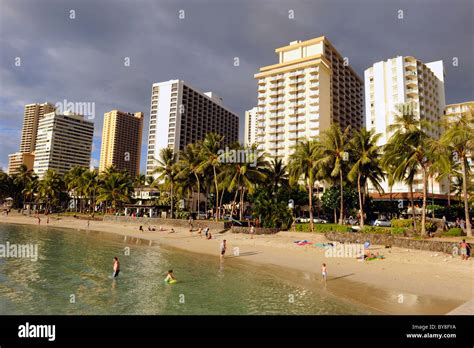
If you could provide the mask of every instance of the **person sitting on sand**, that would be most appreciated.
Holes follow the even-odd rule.
[[[175,233],[174,229],[172,227],[169,233]]]
[[[152,231],[156,231],[156,227],[154,224],[151,229]]]
[[[141,224],[139,227],[139,231],[142,232],[143,232],[143,227]]]
[[[175,280],[176,282],[176,279],[173,274],[173,270],[169,270],[166,277],[164,281],[166,282],[170,282],[171,280]]]

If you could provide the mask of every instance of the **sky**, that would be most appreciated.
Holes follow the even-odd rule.
[[[446,103],[453,103],[474,100],[474,0],[466,0],[251,0],[0,0],[0,168],[7,169],[8,154],[18,152],[25,104],[48,101],[54,104],[65,101],[95,103],[92,165],[99,166],[103,113],[115,109],[130,112],[144,111],[145,115],[141,168],[144,173],[152,83],[180,78],[204,92],[213,91],[223,98],[224,104],[240,116],[239,136],[243,139],[244,112],[257,104],[257,84],[253,77],[260,67],[277,63],[275,48],[287,45],[291,41],[326,36],[362,78],[364,70],[376,62],[402,55],[414,56],[424,62],[443,60],[445,69]]]

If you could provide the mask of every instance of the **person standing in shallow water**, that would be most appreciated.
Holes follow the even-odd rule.
[[[114,257],[114,261],[113,268],[114,272],[113,274],[113,278],[117,278],[119,274],[120,270],[120,264],[118,258],[119,257]]]

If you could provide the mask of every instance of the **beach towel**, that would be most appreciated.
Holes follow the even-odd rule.
[[[293,242],[300,246],[307,245],[308,245],[312,244],[313,243],[308,241],[308,240],[297,240],[299,241],[295,241]]]
[[[335,245],[332,243],[314,243],[313,246],[318,247],[326,248],[328,247],[332,247]]]

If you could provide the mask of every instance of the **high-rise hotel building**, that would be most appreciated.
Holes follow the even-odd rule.
[[[450,122],[456,122],[459,117],[463,116],[472,123],[474,123],[474,101],[470,101],[466,102],[459,103],[446,105],[445,110],[445,114]],[[468,164],[470,168],[471,173],[474,173],[474,159],[472,153],[468,158]],[[471,183],[474,184],[474,175],[470,175]]]
[[[257,125],[257,119],[258,115],[257,110],[258,112],[258,107],[255,107],[245,112],[244,138],[244,144],[247,148],[255,143],[256,143]]]
[[[323,36],[305,41],[293,41],[288,46],[280,47],[275,50],[279,60],[278,64],[271,65],[260,68],[260,72],[254,75],[258,82],[258,106],[257,131],[256,140],[260,148],[265,151],[272,157],[287,159],[296,144],[303,139],[312,139],[317,137],[333,123],[337,123],[343,128],[349,126],[353,129],[363,128],[363,84],[360,78],[328,40]]]
[[[55,106],[49,103],[44,103],[40,104],[36,103],[25,105],[24,114],[23,125],[19,152],[24,153],[30,153],[35,151],[36,137],[38,128],[39,120],[43,118],[45,114],[51,113],[56,110]]]
[[[19,153],[14,153],[9,155],[8,174],[11,175],[18,173],[19,170],[21,165],[25,165],[28,171],[29,170],[33,170],[34,158],[34,154],[32,153],[27,153],[17,152]]]
[[[426,64],[411,56],[398,57],[376,63],[371,67],[365,70],[365,93],[366,129],[373,129],[382,135],[379,141],[379,145],[385,145],[392,135],[388,130],[389,125],[393,124],[397,113],[397,104],[410,104],[415,115],[429,123],[430,127],[424,130],[432,137],[439,138],[442,131],[439,126],[439,122],[444,112],[445,106],[444,75],[443,61],[437,61]],[[439,183],[435,182],[432,186],[434,193],[446,193],[447,186],[444,182]],[[408,186],[403,183],[395,183],[391,192],[409,192]],[[413,191],[421,191],[423,186],[421,175],[416,175]],[[385,181],[382,186],[386,192],[390,192],[388,185]]]
[[[203,93],[181,80],[171,80],[153,84],[152,89],[149,131],[147,154],[147,164],[146,171],[147,175],[152,175],[153,170],[156,166],[156,161],[159,157],[160,150],[167,147],[171,148],[176,152],[183,150],[186,145],[203,139],[207,133],[214,132],[224,136],[223,147],[238,140],[239,117],[223,105],[221,98],[211,92]]]
[[[83,116],[67,112],[63,114],[58,114],[52,112],[44,115],[40,120],[38,126],[34,166],[34,171],[41,180],[47,170],[51,169],[62,175],[75,166],[80,166],[89,168],[91,155],[94,127],[92,122],[85,120]]]
[[[28,170],[33,170],[34,154],[36,143],[37,133],[39,120],[44,117],[45,114],[56,111],[55,106],[46,102],[44,103],[34,103],[25,105],[22,131],[21,136],[19,152],[15,153],[9,155],[8,173],[11,174],[17,173],[21,165],[25,165]]]
[[[104,171],[109,167],[113,166],[120,170],[126,170],[132,178],[140,173],[140,165],[141,147],[143,124],[144,116],[143,112],[129,113],[117,110],[113,110],[104,114],[104,120],[102,134],[102,139],[99,168],[100,173]]]

